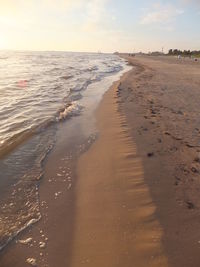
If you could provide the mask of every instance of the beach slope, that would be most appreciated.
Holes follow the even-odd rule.
[[[162,230],[158,221],[154,216],[155,206],[150,195],[148,187],[145,183],[144,176],[143,164],[141,159],[137,152],[137,147],[129,133],[125,116],[118,109],[118,92],[119,82],[114,84],[110,90],[105,95],[97,111],[97,124],[99,131],[99,137],[93,145],[80,159],[78,165],[78,176],[76,196],[77,196],[75,208],[76,213],[75,220],[71,267],[85,266],[106,267],[136,266],[140,267],[151,266],[168,266],[161,246]]]

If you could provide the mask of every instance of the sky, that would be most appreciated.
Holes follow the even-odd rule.
[[[0,0],[0,49],[25,50],[37,50],[42,51],[46,50],[69,51],[92,52],[102,51],[103,52],[139,52],[162,51],[162,47],[166,53],[171,48],[200,50],[200,34],[199,30],[200,22],[200,0],[167,0],[163,1],[157,0],[86,0]]]

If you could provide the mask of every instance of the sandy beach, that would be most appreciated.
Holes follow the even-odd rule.
[[[167,262],[162,250],[161,243],[162,231],[159,222],[155,219],[154,214],[156,208],[152,201],[148,188],[144,180],[144,172],[141,159],[137,152],[137,148],[129,133],[125,116],[121,114],[118,109],[118,89],[119,83],[116,83],[104,97],[97,114],[98,128],[100,132],[100,136],[90,150],[81,157],[78,164],[77,199],[75,209],[76,210],[74,235],[71,266],[133,266],[133,262],[136,266],[167,266]]]
[[[199,76],[200,72],[200,66],[198,62],[193,62],[187,59],[178,60],[172,57],[139,57],[135,59],[129,59],[135,69],[120,85],[120,101],[119,105],[121,112],[125,113],[131,134],[135,138],[138,151],[143,163],[145,181],[151,193],[151,196],[156,207],[155,215],[159,222],[163,231],[162,243],[169,266],[198,266],[199,262],[199,244],[200,236],[198,231],[199,225],[199,192],[200,188],[199,177],[199,121],[198,108],[200,97],[199,90],[200,80]]]
[[[48,267],[60,266],[73,267],[85,266],[106,267],[146,267],[199,267],[200,234],[198,230],[200,222],[200,200],[199,196],[200,188],[200,146],[199,142],[200,126],[199,112],[200,94],[200,63],[168,57],[129,57],[125,55],[120,55],[128,60],[133,69],[128,72],[106,92],[95,113],[98,136],[85,141],[85,134],[79,130],[78,117],[67,125],[63,125],[60,131],[60,140],[56,147],[46,160],[44,176],[40,184],[39,190],[42,219],[17,237],[0,255],[0,267],[20,267],[31,266],[25,261],[29,258],[38,260],[35,266]],[[90,128],[90,117],[86,117],[85,128]],[[22,244],[18,240],[26,240],[31,236],[32,240],[26,244]],[[74,148],[83,144],[79,153],[74,153]],[[73,126],[77,124],[75,132]],[[73,141],[69,138],[74,135]]]

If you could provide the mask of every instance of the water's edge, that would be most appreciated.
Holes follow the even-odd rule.
[[[0,199],[0,208],[1,212],[0,221],[0,250],[1,250],[20,233],[25,229],[39,221],[41,218],[39,198],[38,190],[40,181],[43,175],[44,166],[45,160],[57,142],[56,137],[57,130],[63,124],[57,124],[57,122],[62,122],[67,124],[69,119],[73,119],[77,116],[84,116],[84,113],[87,113],[88,105],[98,105],[103,94],[120,75],[128,70],[128,67],[124,64],[123,68],[119,71],[87,85],[81,92],[75,94],[72,92],[65,100],[67,104],[61,109],[56,114],[53,121],[51,120],[39,126],[27,139],[22,142],[17,144],[10,156],[4,156],[0,163],[0,167],[5,176],[10,177],[10,179],[2,179],[0,183],[5,190]],[[95,140],[96,132],[88,135],[84,144],[91,143]],[[16,166],[12,165],[15,159],[19,159],[16,162]],[[95,88],[98,89],[95,96]],[[12,166],[10,170],[8,170],[8,166]],[[22,166],[20,172],[18,166]],[[103,89],[100,87],[102,86],[106,87]],[[88,147],[86,145],[82,144],[84,147]],[[107,83],[103,81],[107,79]],[[34,146],[34,154],[32,149]],[[90,99],[88,102],[88,95]],[[21,157],[24,159],[20,161]],[[94,104],[90,103],[95,102]]]

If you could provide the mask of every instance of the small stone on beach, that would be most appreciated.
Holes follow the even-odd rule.
[[[150,157],[154,156],[154,153],[152,152],[150,152],[146,154],[148,155],[146,156]]]
[[[32,243],[32,238],[31,237],[24,240],[19,240],[18,242],[21,244],[25,244],[25,245],[30,243],[31,241]]]
[[[188,209],[194,209],[195,208],[194,204],[190,201],[188,201],[186,202]]]
[[[69,184],[67,188],[69,190],[71,188],[72,184]]]
[[[191,166],[191,171],[194,173],[198,173],[199,172],[197,168],[193,166],[192,168]]]
[[[37,266],[36,259],[32,258],[28,258],[26,261],[27,263],[33,266]]]
[[[39,247],[41,248],[45,248],[46,247],[46,243],[44,242],[39,242]]]

